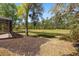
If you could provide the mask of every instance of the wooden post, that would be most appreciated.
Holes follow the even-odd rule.
[[[10,19],[9,24],[9,32],[12,33],[12,21]]]
[[[12,37],[12,21],[10,19],[8,22],[8,31],[9,37]]]

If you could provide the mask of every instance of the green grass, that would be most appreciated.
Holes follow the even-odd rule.
[[[29,34],[30,36],[41,37],[39,36],[51,38],[56,36],[67,35],[69,34],[70,30],[60,29],[55,29],[51,30],[45,29],[46,30],[42,29],[29,29]],[[20,33],[24,35],[26,34],[22,33]]]
[[[35,29],[29,29],[29,31],[34,32],[39,32],[37,33],[42,32],[49,33],[53,33],[64,34],[68,34],[70,31],[71,30],[59,29],[47,30],[38,29],[34,30]]]

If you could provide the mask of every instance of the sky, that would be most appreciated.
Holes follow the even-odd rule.
[[[49,18],[52,16],[54,16],[48,11],[56,5],[52,3],[45,3],[43,4],[44,10],[43,16],[46,20],[47,16]]]
[[[43,3],[44,13],[43,12],[43,17],[44,19],[49,18],[54,15],[50,13],[49,10],[55,6],[55,3]],[[18,3],[16,3],[16,5],[21,5]],[[31,21],[29,17],[29,23]],[[40,18],[40,20],[41,20],[41,19]]]

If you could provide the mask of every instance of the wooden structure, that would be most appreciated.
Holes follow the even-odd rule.
[[[12,31],[12,20],[8,18],[2,17],[0,17],[0,34],[1,32],[4,33],[11,33]]]
[[[9,18],[0,17],[0,39],[13,38],[23,37],[23,36],[19,34],[12,31],[12,20]]]

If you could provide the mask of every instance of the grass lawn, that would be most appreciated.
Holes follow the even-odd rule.
[[[51,29],[53,30],[45,29],[46,30],[42,29],[29,29],[29,35],[32,36],[38,37],[37,36],[41,37],[39,36],[51,38],[56,36],[67,35],[69,34],[70,30],[60,29]],[[20,33],[24,35],[26,34],[24,33]]]

